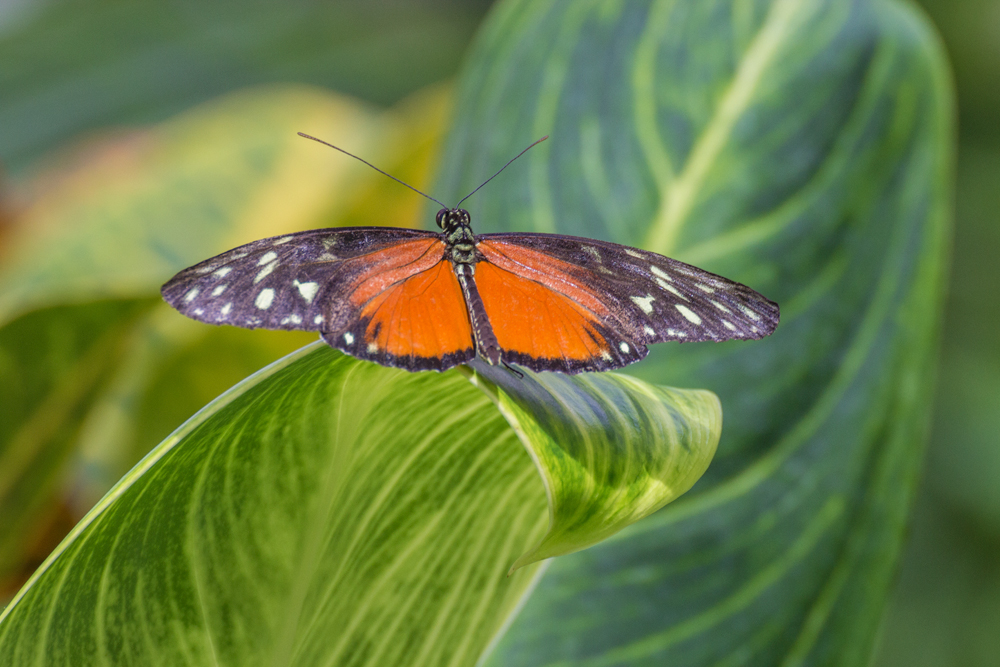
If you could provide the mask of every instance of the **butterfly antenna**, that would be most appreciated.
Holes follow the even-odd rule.
[[[461,204],[503,171],[508,166],[514,161],[520,157],[526,152],[538,144],[548,139],[548,134],[540,139],[534,142],[509,161],[498,171],[474,190],[468,195],[458,202],[455,208],[458,208]]]
[[[448,208],[445,204],[386,172],[382,170],[363,159],[357,156],[352,154],[345,150],[327,142],[302,132],[297,132],[299,136],[318,142],[341,152],[360,161],[379,172],[431,200],[436,202],[444,208]]]

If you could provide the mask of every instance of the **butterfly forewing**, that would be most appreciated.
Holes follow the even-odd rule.
[[[674,340],[682,342],[739,339],[758,339],[770,334],[779,322],[778,306],[746,286],[658,254],[615,244],[577,237],[537,234],[486,234],[479,237],[481,249],[488,258],[492,254],[524,274],[545,275],[553,289],[560,289],[559,282],[565,284],[564,293],[582,303],[598,301],[606,312],[601,318],[627,342],[639,345]]]

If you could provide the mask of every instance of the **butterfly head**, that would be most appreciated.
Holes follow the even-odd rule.
[[[471,224],[471,217],[467,210],[457,208],[443,208],[436,214],[436,222],[439,227],[447,233],[451,233],[457,229],[464,227],[468,228]]]

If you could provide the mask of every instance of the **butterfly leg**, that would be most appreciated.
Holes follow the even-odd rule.
[[[477,353],[485,359],[492,365],[499,365],[501,361],[501,348],[486,313],[484,306],[473,277],[473,265],[457,264],[455,269],[466,303],[473,331]]]
[[[515,367],[505,361],[501,362],[505,368],[519,379],[524,379],[524,373],[519,370]]]

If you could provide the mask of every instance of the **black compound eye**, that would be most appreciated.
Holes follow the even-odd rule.
[[[436,223],[439,227],[443,229],[444,225],[444,221],[446,216],[448,212],[448,209],[441,208],[436,215]]]

